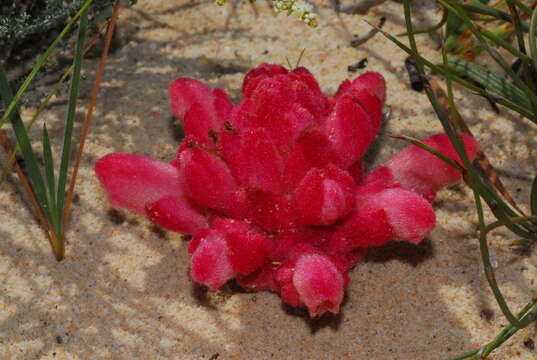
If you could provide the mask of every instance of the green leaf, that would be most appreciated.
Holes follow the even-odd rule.
[[[536,216],[537,212],[537,175],[536,175],[532,183],[531,191],[530,196],[530,203],[531,213]]]
[[[537,47],[536,43],[537,39],[536,40],[537,14],[537,6],[533,11],[531,18],[528,42],[529,42],[531,56],[533,64],[535,71],[537,71]]]
[[[46,217],[50,222],[50,208],[47,200],[45,184],[41,173],[25,127],[15,105],[10,116],[8,117],[11,122],[13,130],[25,162],[28,175],[37,199]],[[0,64],[0,93],[5,105],[13,104],[13,96],[4,67]]]
[[[511,68],[503,58],[499,52],[488,44],[483,33],[481,33],[465,11],[461,7],[459,2],[444,0],[438,0],[445,8],[452,12],[463,21],[479,42],[479,45],[483,47],[496,62],[512,79],[519,88],[524,91],[525,94],[529,99],[532,105],[532,109],[537,109],[537,97],[534,93]],[[497,37],[493,35],[491,39],[496,39]]]
[[[80,76],[84,53],[84,44],[86,39],[87,21],[87,8],[80,14],[80,21],[75,56],[73,64],[73,72],[71,80],[69,97],[68,110],[65,126],[64,135],[64,140],[58,180],[57,198],[57,206],[59,213],[60,224],[62,222],[63,214],[63,210],[66,193],[66,187],[69,162],[71,154],[71,148],[74,122],[76,114],[76,106],[80,85]]]
[[[28,132],[36,122],[40,115],[47,105],[52,97],[56,94],[66,79],[72,72],[72,65],[61,77],[56,83],[45,99],[41,103],[29,122],[27,122],[26,127],[26,131]],[[0,185],[2,184],[11,170],[13,163],[15,160],[15,155],[20,149],[18,145],[17,145],[14,150],[11,158],[7,160],[7,164],[3,167],[2,172],[0,176]]]
[[[62,237],[60,233],[61,233],[61,229],[59,219],[60,214],[57,207],[55,196],[56,195],[55,186],[54,165],[52,152],[51,145],[46,125],[44,123],[43,130],[42,142],[43,148],[43,154],[45,175],[46,179],[47,191],[47,196],[51,211],[50,210],[51,216],[50,221],[53,226],[57,241],[61,241]]]
[[[54,165],[52,151],[49,137],[47,129],[46,124],[44,124],[43,129],[42,144],[43,148],[43,152],[44,166],[47,188],[47,193],[53,214],[56,211],[55,206],[55,188]]]
[[[530,102],[523,91],[503,77],[497,75],[493,72],[485,67],[453,56],[448,56],[446,63],[460,75],[467,77],[481,85],[486,90],[492,94],[506,99],[521,106],[531,112],[532,107]]]

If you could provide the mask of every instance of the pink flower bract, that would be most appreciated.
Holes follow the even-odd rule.
[[[105,156],[97,162],[95,170],[113,205],[146,215],[155,223],[167,229],[192,235],[189,251],[191,258],[191,277],[214,291],[232,278],[249,291],[267,290],[276,292],[290,305],[307,307],[311,316],[338,312],[348,281],[348,272],[361,260],[368,247],[383,245],[392,240],[419,243],[434,227],[435,217],[431,202],[439,188],[461,180],[460,173],[431,154],[415,146],[410,146],[368,174],[364,174],[362,157],[379,132],[386,93],[384,78],[378,73],[366,73],[351,81],[344,81],[332,99],[324,95],[315,79],[306,68],[298,68],[291,71],[277,65],[264,64],[245,75],[240,104],[233,104],[221,89],[214,90],[193,79],[177,79],[169,87],[171,112],[183,122],[186,135],[177,152],[177,158],[168,164],[139,155],[118,153]],[[447,136],[442,134],[423,139],[426,144],[461,163]],[[476,156],[477,145],[473,138],[464,134],[463,139],[470,160]]]

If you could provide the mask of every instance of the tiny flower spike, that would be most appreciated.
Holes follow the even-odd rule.
[[[191,277],[214,291],[231,279],[249,291],[267,290],[279,293],[283,301],[292,306],[306,307],[312,317],[328,312],[337,313],[349,282],[348,272],[361,260],[368,248],[382,245],[394,240],[418,244],[435,226],[435,215],[431,204],[438,189],[461,180],[459,172],[419,147],[411,146],[394,156],[384,164],[365,174],[362,157],[380,130],[382,109],[386,100],[385,82],[380,74],[370,72],[343,83],[332,98],[324,95],[312,74],[304,67],[290,71],[278,65],[263,64],[245,75],[240,103],[234,105],[221,89],[213,89],[193,79],[176,79],[169,87],[171,112],[184,123],[186,137],[179,145],[176,158],[167,164],[140,155],[117,153],[104,156],[95,166],[98,179],[107,192],[112,205],[146,215],[155,223],[169,230],[193,235],[188,250],[191,257]],[[426,144],[462,165],[446,134],[438,134],[423,140]],[[470,161],[475,157],[478,146],[472,137],[465,135],[463,139]]]

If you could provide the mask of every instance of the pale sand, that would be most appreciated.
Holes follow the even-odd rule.
[[[386,77],[392,117],[378,141],[382,145],[373,163],[379,163],[405,145],[386,136],[386,132],[423,137],[441,131],[425,95],[410,91],[404,65],[405,54],[380,35],[356,50],[348,46],[342,23],[354,34],[362,34],[370,28],[358,15],[341,15],[341,21],[327,5],[321,6],[320,28],[313,30],[286,16],[273,17],[264,2],[258,2],[259,18],[255,19],[248,3],[239,5],[227,32],[223,28],[229,6],[221,8],[210,2],[140,0],[137,6],[124,12],[120,23],[130,42],[111,56],[78,186],[79,201],[74,208],[66,260],[58,264],[12,180],[0,187],[0,359],[402,359],[443,359],[477,348],[493,338],[506,323],[486,283],[479,258],[474,209],[468,189],[458,186],[440,192],[436,203],[437,227],[420,247],[392,246],[377,251],[351,273],[351,283],[341,315],[310,322],[304,314],[284,308],[278,296],[267,292],[251,294],[228,290],[206,294],[192,283],[188,275],[187,243],[177,234],[159,231],[145,219],[127,212],[113,213],[91,169],[96,160],[107,153],[120,151],[137,152],[165,160],[173,158],[177,144],[168,107],[167,86],[175,77],[193,77],[228,90],[236,100],[244,72],[262,62],[286,63],[286,57],[294,65],[303,47],[306,51],[301,63],[316,75],[324,91],[332,94],[343,79],[356,77],[346,67],[367,56],[367,70],[379,71]],[[525,203],[535,167],[526,148],[535,148],[535,129],[515,117],[495,116],[485,101],[465,93],[461,102],[462,113],[517,199]],[[529,256],[519,256],[508,249],[512,237],[500,231],[493,237],[492,252],[497,262],[498,277],[513,309],[519,309],[537,292],[535,251]],[[536,327],[532,326],[519,333],[493,355],[494,359],[535,359],[537,355],[522,344],[529,336],[537,341]],[[381,16],[387,16],[385,29],[393,34],[403,31],[402,5],[390,1],[370,12],[365,18],[376,24]],[[61,102],[45,113],[50,133],[58,146],[62,131],[60,123],[66,109]],[[420,5],[418,16],[424,21],[417,26],[434,23],[439,17],[433,7]],[[419,44],[433,54],[434,43],[428,36],[419,36]],[[91,84],[86,83],[83,93],[85,107]],[[87,69],[95,69],[96,61],[89,61]]]

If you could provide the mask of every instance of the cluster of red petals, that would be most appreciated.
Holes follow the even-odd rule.
[[[385,82],[380,74],[368,72],[351,81],[345,81],[332,98],[325,96],[311,73],[303,67],[289,71],[281,66],[264,64],[249,72],[244,79],[241,103],[233,104],[221,89],[212,90],[196,80],[184,78],[174,80],[169,89],[172,113],[183,121],[186,136],[178,149],[177,157],[170,164],[131,154],[115,153],[98,160],[96,172],[113,205],[147,215],[152,221],[166,229],[193,235],[188,250],[191,256],[191,274],[194,280],[215,290],[232,278],[248,291],[267,290],[276,292],[290,305],[307,307],[312,317],[328,311],[337,314],[348,282],[348,273],[363,256],[368,247],[379,246],[393,240],[417,243],[429,234],[436,221],[431,204],[436,191],[446,185],[459,181],[461,177],[457,171],[426,151],[411,146],[368,174],[364,174],[362,157],[379,131],[385,99]],[[446,135],[436,135],[423,140],[431,147],[460,162]],[[472,137],[463,137],[471,159],[478,149]]]

